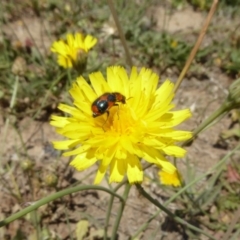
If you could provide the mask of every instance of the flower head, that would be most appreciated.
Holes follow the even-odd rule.
[[[63,67],[66,68],[78,68],[80,64],[82,64],[86,62],[87,54],[90,49],[97,43],[97,39],[90,35],[84,36],[84,35],[80,33],[76,33],[75,36],[72,34],[67,34],[67,40],[65,41],[61,40],[57,41],[54,42],[51,48],[51,51],[58,54],[58,64]]]
[[[95,179],[96,184],[100,182],[109,168],[110,172],[110,182],[121,182],[125,174],[126,174],[130,183],[143,182],[143,172],[141,164],[141,159],[158,166],[162,171],[174,176],[176,175],[177,168],[165,158],[164,155],[169,155],[177,157],[183,157],[187,151],[176,145],[177,142],[189,139],[193,135],[187,131],[174,130],[174,127],[190,117],[192,113],[187,109],[183,110],[173,111],[174,105],[172,102],[174,95],[173,90],[174,84],[167,80],[157,89],[159,77],[149,69],[143,68],[138,72],[135,66],[133,67],[129,76],[124,68],[116,66],[107,68],[107,80],[105,80],[101,72],[96,72],[89,75],[91,87],[83,77],[79,77],[73,85],[70,93],[74,100],[74,107],[63,104],[60,104],[59,109],[71,115],[70,117],[52,116],[51,125],[56,127],[58,133],[69,139],[52,143],[56,149],[66,150],[75,149],[65,152],[64,156],[76,155],[70,164],[80,171],[89,167],[99,160],[99,167]],[[111,107],[107,109],[108,113],[98,116],[94,118],[91,107],[94,101],[105,93],[119,93],[125,97],[125,103],[120,101],[115,102],[118,106],[110,103]]]

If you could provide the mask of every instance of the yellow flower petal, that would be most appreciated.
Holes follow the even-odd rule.
[[[67,44],[71,47],[75,46],[74,45],[75,40],[73,35],[72,34],[68,34],[67,37]]]
[[[176,106],[173,104],[167,104],[163,105],[157,109],[154,109],[147,114],[144,119],[144,120],[148,121],[149,125],[151,125],[151,121],[152,122],[156,121],[155,122],[165,114],[173,108]]]
[[[163,127],[161,128],[171,128],[179,124],[192,116],[192,115],[189,109],[186,109],[178,111],[171,112],[171,111],[165,114],[161,117],[161,122],[165,124],[161,126]]]
[[[111,89],[111,92],[119,92],[128,98],[129,97],[128,84],[128,77],[125,69],[117,66],[118,67],[109,67],[107,70],[107,77],[108,83]]]
[[[160,180],[162,183],[162,184],[167,185],[171,185],[175,187],[177,187],[181,186],[182,178],[180,174],[177,170],[172,174],[170,174],[166,172],[161,170],[160,172],[159,170],[159,174]]]
[[[62,110],[62,111],[71,115],[75,118],[79,120],[84,120],[85,116],[77,109],[73,107],[69,106],[65,104],[59,104],[58,109]]]
[[[102,180],[107,170],[108,166],[104,166],[101,164],[98,169],[97,173],[95,177],[94,184],[99,184]]]
[[[77,169],[79,171],[85,170],[86,169],[93,165],[97,160],[94,156],[88,156],[88,153],[86,152],[79,154],[70,162],[70,165]],[[90,153],[89,155],[91,155]]]
[[[102,161],[102,165],[104,166],[108,166],[111,162],[115,155],[117,150],[117,146],[116,144],[114,145],[110,148],[107,149],[107,151],[106,149],[102,158],[103,159]]]
[[[86,49],[85,46],[85,41],[87,37],[87,35],[85,39],[84,40],[84,36],[82,34],[78,33],[76,33],[75,36],[75,41],[73,38],[72,44],[69,44],[69,45],[74,47],[75,48],[81,48],[85,50]]]
[[[59,65],[65,68],[72,68],[73,65],[71,60],[63,56],[58,56],[58,61],[57,61]]]
[[[143,148],[143,158],[147,161],[151,163],[153,163],[159,166],[161,166],[164,171],[169,173],[171,174],[176,171],[176,167],[165,158],[164,157],[160,152],[153,148],[152,148],[145,146]]]
[[[178,146],[174,146],[168,145],[170,146],[167,146],[162,149],[165,154],[168,155],[176,157],[184,157],[186,153],[186,150]]]
[[[141,80],[137,73],[137,69],[134,67],[133,66],[131,73],[129,81],[130,95],[129,95],[131,103],[131,107],[134,111],[138,111],[139,109],[139,105],[144,103]]]
[[[157,89],[155,94],[156,96],[154,104],[153,102],[152,110],[155,109],[161,108],[162,105],[165,105],[163,106],[170,104],[174,96],[173,90],[174,86],[174,85],[170,80],[166,80],[162,85],[161,87]]]
[[[92,48],[92,47],[96,45],[97,41],[98,40],[90,35],[87,35],[85,39],[84,40],[85,50],[87,51]]]
[[[59,128],[63,128],[64,127],[68,124],[70,123],[69,119],[65,118],[67,117],[54,116],[55,115],[51,116],[51,119],[50,124],[55,127]]]
[[[167,130],[163,128],[161,133],[156,133],[157,136],[161,137],[170,138],[175,141],[183,141],[191,138],[192,137],[192,133],[190,132],[184,131],[180,131],[171,129],[167,129]]]
[[[100,96],[104,93],[109,92],[111,92],[111,90],[109,86],[105,80],[101,72],[98,72],[90,74],[89,78],[90,78],[91,83],[97,95]]]
[[[142,90],[144,90],[146,95],[153,98],[155,94],[155,93],[158,83],[159,78],[157,74],[153,73],[150,69],[142,68],[139,74],[141,76],[142,86]]]
[[[69,156],[81,154],[88,151],[91,147],[90,145],[82,145],[82,146],[75,149],[71,151],[66,152],[62,155],[65,156]]]
[[[81,142],[77,139],[72,140],[58,141],[56,141],[52,142],[54,147],[55,148],[61,150],[66,150],[70,148],[72,148],[79,144]]]
[[[95,92],[94,92],[92,88],[86,81],[83,77],[79,77],[78,79],[77,77],[76,83],[77,81],[77,85],[81,92],[81,95],[83,99],[81,99],[81,101],[85,101],[88,100],[87,102],[91,103],[98,97]],[[75,97],[74,97],[75,101],[79,99]]]
[[[129,155],[128,158],[127,174],[129,182],[132,183],[141,183],[143,180],[143,174],[142,167],[139,160],[136,156],[132,155]]]
[[[109,181],[110,183],[115,182],[120,182],[122,181],[127,170],[127,162],[120,159],[115,158],[111,163],[110,168],[110,177]]]

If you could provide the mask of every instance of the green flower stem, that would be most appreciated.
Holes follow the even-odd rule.
[[[1,221],[0,222],[0,227],[4,226],[10,223],[19,218],[20,218],[34,210],[37,209],[45,204],[62,197],[66,195],[67,195],[80,191],[92,189],[93,190],[98,190],[103,191],[115,196],[116,197],[122,202],[125,202],[125,199],[119,195],[108,189],[103,187],[92,185],[88,185],[84,186],[79,186],[66,189],[53,194],[38,201],[34,203],[31,206],[27,207],[20,211]]]
[[[109,222],[112,208],[114,199],[114,195],[111,195],[108,206],[107,214],[105,222],[104,231],[104,240],[105,240],[109,239],[107,237],[107,229],[109,225]],[[115,187],[113,191],[116,193],[118,190],[119,189],[129,181],[125,178],[124,180]]]
[[[238,144],[232,151],[227,154],[212,168],[205,173],[201,175],[197,178],[182,188],[168,200],[162,205],[165,207],[167,207],[169,203],[173,202],[176,199],[182,194],[195,184],[206,177],[208,175],[214,171],[214,170],[219,168],[224,164],[225,164],[228,159],[237,151],[240,149],[240,144]],[[150,222],[163,210],[161,209],[158,211],[152,216],[147,220],[147,222],[142,225],[138,230],[131,238],[131,239],[135,239],[141,231],[145,230]]]
[[[193,135],[192,138],[184,142],[183,142],[182,146],[185,146],[193,140],[197,135],[203,131],[213,122],[218,118],[222,116],[224,114],[230,110],[231,110],[231,105],[227,100],[214,112],[204,121],[193,131]]]
[[[152,203],[164,212],[170,217],[177,222],[183,225],[188,227],[190,229],[196,232],[203,234],[211,239],[216,239],[210,235],[202,230],[196,227],[177,216],[175,215],[163,205],[160,204],[157,200],[153,198],[144,190],[140,184],[136,184],[136,186],[141,194]]]
[[[108,205],[108,207],[105,221],[104,232],[104,240],[107,240],[108,239],[107,232],[109,224],[111,213],[112,208],[114,199],[114,196],[112,195],[111,194],[110,199]]]
[[[35,229],[36,235],[36,239],[38,240],[42,239],[40,238],[41,234],[40,219],[40,217],[38,215],[37,210],[35,210],[30,213],[31,219],[31,220],[33,223]],[[33,179],[32,172],[28,172],[27,177],[28,175],[28,180],[32,195],[31,193],[32,200],[33,199],[35,198],[35,194],[34,187],[32,180]]]
[[[114,7],[113,1],[111,0],[109,0],[107,1],[111,12],[117,28],[119,33],[120,38],[124,48],[125,52],[128,65],[131,67],[133,66],[133,64],[129,50],[127,44],[125,37],[125,36],[121,27],[121,25],[118,19],[117,13]]]
[[[119,209],[117,215],[115,223],[113,227],[111,238],[111,240],[116,240],[117,238],[117,233],[119,226],[122,216],[126,203],[131,186],[129,183],[126,183],[125,188],[125,192],[124,190],[123,197],[124,201],[122,201]]]

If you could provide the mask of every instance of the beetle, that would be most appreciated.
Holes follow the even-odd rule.
[[[109,112],[110,108],[114,106],[118,106],[117,102],[120,102],[124,104],[126,103],[126,97],[120,93],[118,92],[114,92],[110,93],[108,92],[103,94],[99,97],[93,102],[91,107],[92,111],[92,115],[94,118],[100,116],[106,112],[109,117]]]

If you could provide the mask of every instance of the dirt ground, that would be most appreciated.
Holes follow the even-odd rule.
[[[26,157],[22,148],[22,142],[24,142],[29,156],[34,160],[36,168],[40,170],[31,174],[37,179],[41,179],[54,172],[57,164],[57,173],[60,177],[57,188],[62,189],[77,181],[81,181],[81,184],[91,184],[94,178],[94,167],[84,172],[77,172],[68,166],[68,158],[59,157],[59,153],[52,148],[51,140],[62,139],[47,122],[34,121],[30,118],[24,118],[14,126],[9,126],[7,137],[3,149],[3,164],[7,166],[11,162],[15,162],[15,169],[2,176],[4,180],[0,186],[0,196],[1,200],[0,209],[0,220],[21,209],[28,202],[33,202],[56,191],[43,185],[39,187],[40,181],[31,181],[29,176],[21,176],[20,165]],[[48,226],[51,230],[52,237],[58,239],[70,239],[69,232],[74,235],[77,223],[82,219],[87,219],[91,226],[89,230],[93,235],[92,239],[101,239],[101,229],[103,229],[109,195],[103,192],[89,191],[84,191],[60,199],[40,208],[37,212],[43,220],[43,225]],[[184,80],[176,96],[175,101],[178,109],[190,108],[194,116],[180,127],[184,129],[193,130],[217,108],[227,96],[227,88],[232,80],[216,67],[213,66],[207,69],[202,69],[204,76],[200,81],[196,76],[191,76]],[[187,178],[187,165],[194,169],[197,177],[208,170],[222,158],[235,143],[229,142],[227,148],[215,147],[219,140],[219,136],[222,131],[228,129],[231,123],[229,116],[225,116],[222,120],[203,133],[201,133],[191,146],[187,148],[188,152],[186,158],[177,160],[183,175]],[[190,38],[196,39],[196,34],[200,29],[205,18],[204,13],[196,12],[189,8],[179,10],[172,14],[166,13],[165,9],[161,7],[150,10],[157,22],[156,27],[161,33],[163,27],[173,34],[187,32],[192,34]],[[134,185],[131,190],[119,229],[119,240],[127,239],[158,210],[138,193]],[[187,239],[183,232],[179,231],[166,219],[166,215],[162,213],[151,222],[147,230],[138,239],[164,239],[173,240]],[[43,24],[37,19],[28,19],[23,17],[24,24],[18,22],[11,23],[11,28],[13,28],[20,41],[25,41],[28,36],[25,26],[25,23],[43,54],[50,46],[51,42],[49,38],[40,39]],[[24,229],[24,233],[30,233],[30,235],[14,239],[36,239],[32,224],[30,224],[32,216],[28,215],[21,220],[15,221],[4,228],[0,228],[0,239],[13,239],[19,229]],[[143,187],[161,202],[165,201],[165,189],[159,189],[157,185],[150,185],[146,182]],[[111,228],[118,210],[118,200],[115,200],[110,222],[109,235],[111,235]],[[9,188],[20,193],[19,201],[14,198],[8,190]],[[177,77],[173,72],[160,77],[163,79],[167,77],[175,81]],[[228,22],[225,18],[216,16],[215,21]],[[173,202],[168,208],[173,211],[178,207]],[[156,174],[156,169],[147,169],[149,175]],[[102,185],[108,187],[108,183],[104,180]],[[44,27],[49,28],[48,23],[44,21]],[[4,125],[3,119],[1,118],[1,130]],[[207,36],[203,45],[209,41]],[[18,138],[20,131],[22,139]],[[65,225],[68,217],[69,223]],[[164,19],[167,24],[163,25]],[[202,237],[198,239],[208,239]],[[44,46],[40,45],[44,42]]]

